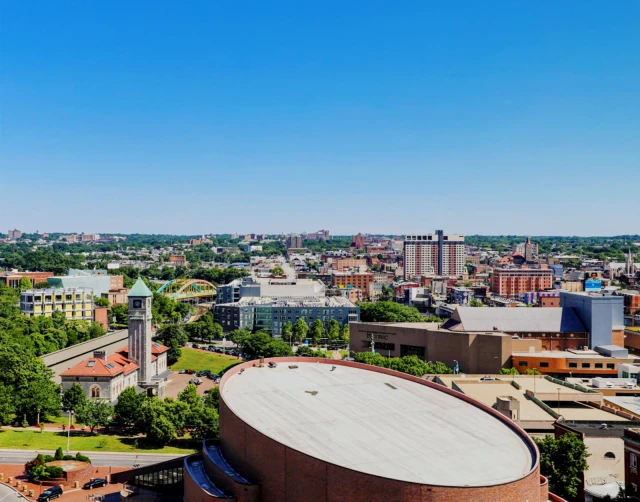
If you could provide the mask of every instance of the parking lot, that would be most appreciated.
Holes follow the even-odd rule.
[[[169,382],[166,388],[166,397],[176,398],[179,392],[181,392],[188,384],[191,379],[195,377],[195,375],[184,374],[180,374],[176,372],[169,377]],[[203,383],[197,387],[199,395],[204,395],[204,391],[212,388],[217,385],[211,380],[205,377],[200,377]]]

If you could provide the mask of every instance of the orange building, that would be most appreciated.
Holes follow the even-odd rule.
[[[183,266],[187,264],[187,262],[186,255],[170,255],[169,258],[169,263],[173,263],[178,266]]]
[[[364,295],[368,295],[369,291],[369,285],[374,282],[374,274],[370,272],[365,273],[355,273],[351,274],[343,273],[336,273],[332,275],[332,285],[335,287],[346,287],[350,286],[362,290]]]
[[[608,357],[591,350],[569,350],[563,351],[521,352],[513,352],[512,357],[512,365],[522,373],[535,368],[540,374],[566,376],[574,375],[593,376],[618,376],[618,364],[633,362],[635,359],[627,357]]]
[[[513,297],[523,293],[541,291],[547,290],[553,288],[553,270],[549,269],[503,269],[497,268],[493,270],[492,285],[492,291],[494,295],[502,297]]]
[[[331,268],[340,272],[344,271],[345,269],[354,268],[367,265],[367,260],[363,258],[345,258],[341,259],[337,259],[331,262]]]
[[[94,322],[101,324],[105,330],[109,330],[108,313],[108,307],[94,307]]]

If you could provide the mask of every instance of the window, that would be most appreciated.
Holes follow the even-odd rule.
[[[615,369],[615,364],[613,363],[607,363],[607,369]]]
[[[595,369],[596,368],[602,369],[603,368],[603,364],[601,363],[595,363],[594,367],[595,365]]]
[[[616,457],[614,453],[609,451],[604,454],[604,458],[611,459],[615,459]]]
[[[591,367],[590,363],[582,363],[581,366],[583,368],[589,368]]]
[[[528,362],[526,361],[519,361],[519,366],[521,366],[526,367],[528,364]]]
[[[571,368],[577,368],[577,363],[570,362],[569,364],[568,362],[568,367]]]
[[[91,397],[94,398],[100,398],[100,387],[98,386],[93,386],[91,389]]]
[[[632,468],[637,468],[637,459],[636,454],[632,453],[630,453],[630,464]]]
[[[540,362],[540,367],[548,368],[549,367],[549,363],[547,362]]]

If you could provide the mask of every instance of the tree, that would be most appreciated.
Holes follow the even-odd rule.
[[[162,446],[167,444],[174,436],[176,432],[175,426],[169,418],[168,409],[164,402],[155,396],[144,400],[140,409],[136,421],[136,427],[142,432],[146,434],[148,440],[153,443]]]
[[[391,301],[394,299],[395,295],[395,289],[392,287],[385,284],[383,284],[381,293],[379,297],[380,302],[381,301]]]
[[[188,341],[188,336],[187,334],[181,325],[165,325],[159,332],[157,338],[159,341],[169,348],[167,355],[167,360],[168,366],[178,361],[182,354],[181,349]],[[191,326],[198,323],[193,323]]]
[[[501,368],[499,372],[499,374],[504,375],[518,375],[521,373],[515,368]]]
[[[10,424],[13,418],[15,412],[15,408],[14,401],[11,389],[5,385],[0,384],[0,425],[5,425]]]
[[[306,339],[308,331],[309,331],[309,327],[304,319],[299,318],[293,326],[293,339],[301,343]]]
[[[472,307],[484,307],[484,305],[481,301],[476,299],[472,299],[469,303],[469,306]]]
[[[319,344],[325,336],[325,331],[323,322],[320,319],[316,319],[311,326],[311,337],[315,344]]]
[[[360,319],[364,322],[424,322],[424,318],[416,308],[402,305],[389,301],[379,301],[374,303],[360,303]]]
[[[346,345],[348,346],[350,342],[350,329],[348,324],[346,324],[342,327],[341,336],[341,342]]]
[[[204,402],[205,406],[212,407],[219,411],[219,407],[220,395],[219,386],[216,386],[211,389],[209,393],[205,395]]]
[[[62,397],[62,409],[66,411],[71,410],[79,410],[85,405],[87,400],[85,392],[83,388],[79,384],[75,383],[65,391]]]
[[[97,297],[99,298],[94,298],[94,302],[95,306],[101,307],[105,307],[109,308],[111,306],[109,300],[105,297]]]
[[[340,327],[338,321],[334,319],[332,319],[329,324],[329,329],[327,335],[328,338],[330,342],[335,343],[339,341],[340,339]]]
[[[19,289],[22,291],[30,289],[33,287],[31,280],[26,276],[22,276],[19,283]]]
[[[131,425],[135,423],[140,412],[141,407],[145,399],[144,394],[138,394],[135,387],[128,387],[118,395],[118,401],[114,409],[115,416],[118,422],[123,425]]]
[[[293,333],[293,327],[292,322],[288,321],[283,325],[282,332],[282,337],[286,340],[292,341]]]
[[[271,274],[275,276],[284,276],[285,274],[285,272],[283,268],[279,266],[275,266],[272,270],[271,268]]]
[[[568,433],[557,439],[552,436],[545,436],[544,439],[533,438],[540,451],[540,473],[549,479],[549,490],[560,497],[571,500],[577,497],[579,487],[582,481],[580,476],[588,467],[587,460],[588,454],[586,446],[578,436]]]
[[[234,343],[241,349],[243,349],[245,340],[250,334],[250,332],[246,330],[241,329],[237,329],[229,332],[228,338]]]
[[[278,339],[274,339],[269,335],[262,332],[246,335],[243,344],[243,351],[247,359],[256,359],[260,357],[281,357],[294,355],[291,348],[287,343]]]
[[[128,305],[113,305],[111,308],[111,315],[114,317],[117,324],[126,325],[128,324]]]
[[[526,375],[541,375],[541,373],[535,368],[529,368],[531,369],[527,369],[525,372]]]
[[[448,374],[452,373],[452,369],[442,362],[439,361],[427,363],[415,355],[398,358],[393,357],[387,358],[378,353],[374,354],[370,352],[362,352],[355,355],[355,360],[358,362],[388,368],[397,371],[415,376],[421,377],[426,374]]]
[[[100,399],[92,399],[87,401],[83,407],[76,411],[76,417],[78,421],[89,426],[90,428],[90,432],[93,433],[96,427],[102,426],[106,426],[114,413],[114,408],[108,403]]]

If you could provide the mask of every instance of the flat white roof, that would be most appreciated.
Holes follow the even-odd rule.
[[[333,372],[329,364],[297,362],[280,364],[275,368],[251,367],[228,378],[222,389],[224,401],[235,414],[249,425],[269,437],[291,448],[330,463],[372,475],[416,483],[449,486],[485,486],[505,483],[520,479],[531,472],[534,460],[533,453],[523,438],[501,421],[484,411],[454,396],[402,378],[351,367],[337,366]],[[289,369],[294,363],[298,369]]]

